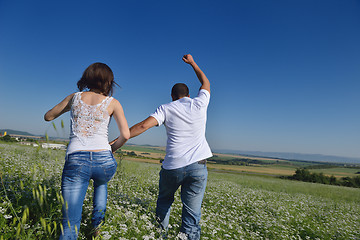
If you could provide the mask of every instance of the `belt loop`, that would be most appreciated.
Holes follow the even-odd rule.
[[[90,151],[90,159],[92,162],[93,158],[93,154],[92,153],[94,152]]]
[[[204,159],[199,161],[198,160],[198,164],[202,164],[205,165],[207,161],[208,160]]]

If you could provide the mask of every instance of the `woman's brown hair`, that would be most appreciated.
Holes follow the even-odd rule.
[[[114,81],[114,76],[112,70],[107,65],[103,63],[98,62],[90,65],[84,72],[81,78],[77,83],[78,89],[81,91],[87,88],[91,90],[92,89],[98,90],[99,91],[103,94],[107,96],[111,95],[112,97],[114,84],[116,84]]]

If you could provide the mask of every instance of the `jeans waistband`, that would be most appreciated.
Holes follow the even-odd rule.
[[[78,151],[70,153],[71,154],[66,154],[65,159],[67,159],[69,155],[76,155],[85,156],[89,157],[90,161],[91,159],[92,161],[93,157],[110,154],[112,155],[112,152],[109,150],[102,150],[100,151]]]

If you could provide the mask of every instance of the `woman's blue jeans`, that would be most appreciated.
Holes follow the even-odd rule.
[[[199,224],[201,215],[201,206],[206,186],[208,174],[206,164],[201,164],[197,162],[190,165],[178,169],[168,170],[162,168],[160,172],[159,189],[159,194],[157,202],[156,214],[161,227],[166,230],[168,226],[171,206],[174,200],[174,194],[181,185],[181,198],[183,206],[182,211],[182,222],[180,231],[186,234],[189,239],[200,239],[200,233],[201,229]]]
[[[104,220],[106,210],[107,196],[107,183],[116,172],[117,163],[111,151],[101,151],[97,152],[85,151],[80,151],[67,155],[62,177],[61,189],[64,202],[62,209],[63,219],[62,221],[63,231],[59,239],[77,239],[78,233],[80,229],[80,225],[82,213],[82,207],[90,179],[93,179],[94,191],[93,201],[92,224],[94,228],[98,227]]]

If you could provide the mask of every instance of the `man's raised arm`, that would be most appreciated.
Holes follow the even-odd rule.
[[[190,54],[186,54],[188,55],[184,55],[182,59],[184,62],[190,64],[194,70],[201,84],[201,85],[200,89],[204,89],[208,91],[210,94],[210,83],[208,79],[201,69],[199,67],[195,62],[193,58]]]

